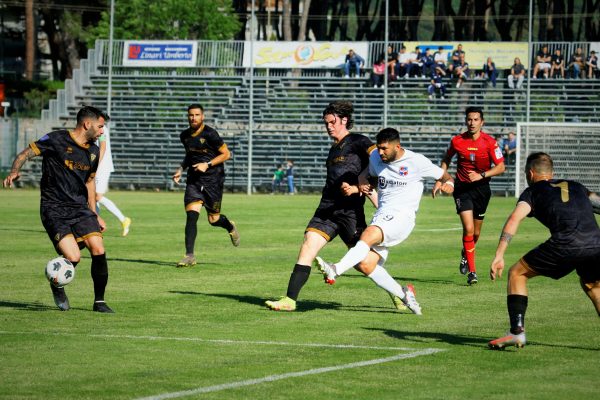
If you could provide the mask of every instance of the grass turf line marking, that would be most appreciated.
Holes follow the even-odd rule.
[[[416,349],[412,348],[387,346],[371,346],[344,344],[337,345],[331,344],[309,343],[276,342],[272,341],[247,341],[239,340],[217,339],[190,338],[182,337],[145,336],[127,335],[91,334],[83,334],[67,332],[50,332],[0,331],[0,334],[7,335],[13,334],[18,335],[30,334],[35,335],[37,334],[63,336],[76,336],[78,337],[85,336],[97,338],[114,339],[149,340],[161,340],[184,341],[223,344],[241,344],[279,346],[312,347],[346,349],[384,350],[404,351],[412,351]]]
[[[305,376],[319,374],[348,369],[374,365],[405,359],[413,358],[421,356],[430,355],[445,350],[439,349],[428,348],[419,351],[387,357],[339,365],[276,375],[272,375],[261,378],[253,379],[222,384],[169,393],[165,393],[153,396],[146,397],[135,399],[138,400],[155,400],[172,399],[213,392],[255,385],[267,382],[272,382],[280,380]]]

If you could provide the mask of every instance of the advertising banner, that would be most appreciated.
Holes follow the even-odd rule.
[[[125,41],[123,53],[123,66],[148,67],[192,67],[196,66],[198,43],[195,41],[150,41],[141,40],[137,41]]]
[[[344,65],[345,56],[351,48],[367,62],[368,58],[368,42],[263,42],[254,42],[254,67],[259,68],[340,68]],[[244,56],[243,65],[250,68],[250,42],[246,42],[244,48]]]

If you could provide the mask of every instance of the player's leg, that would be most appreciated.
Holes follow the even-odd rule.
[[[200,211],[204,201],[194,201],[185,204],[186,220],[184,233],[185,237],[184,240],[186,252],[185,257],[177,263],[177,267],[190,267],[196,264],[196,260],[194,255],[196,236],[197,238],[197,223]]]
[[[476,272],[475,259],[475,240],[474,236],[475,232],[475,221],[472,209],[463,211],[459,214],[461,222],[463,228],[462,239],[463,248],[462,257],[466,262],[467,271],[463,270],[465,264],[463,260],[461,260],[461,273],[472,272]]]
[[[228,233],[232,243],[236,248],[240,243],[240,235],[237,229],[235,222],[231,221],[223,214],[221,214],[221,205],[223,193],[223,184],[222,182],[204,188],[205,203],[205,207],[207,211],[208,219],[209,224],[214,227],[219,227],[225,229]]]
[[[108,185],[110,177],[110,172],[100,167],[95,176],[96,190],[96,199],[97,205],[104,207],[116,217],[120,222],[122,226],[122,236],[126,236],[128,234],[131,223],[131,218],[125,217],[116,204],[106,197],[105,195],[108,191]]]
[[[286,295],[278,300],[269,300],[265,302],[266,306],[272,310],[281,311],[294,311],[296,308],[296,302],[300,292],[310,276],[311,268],[311,264],[319,252],[327,243],[331,237],[324,232],[317,231],[313,228],[311,231],[309,222],[309,228],[305,233],[303,242],[301,246],[297,260],[289,279]]]
[[[349,249],[347,253],[343,256],[341,260],[336,263],[331,265],[336,275],[337,276],[341,275],[365,259],[369,253],[372,246],[376,245],[382,242],[383,238],[383,232],[378,226],[370,225],[364,230],[355,246]]]
[[[527,283],[528,279],[536,276],[539,274],[531,269],[522,258],[510,268],[508,276],[507,291],[507,306],[510,324],[510,329],[507,335],[489,342],[489,347],[495,349],[501,349],[508,346],[513,346],[522,347],[526,344],[525,329],[525,315],[528,304],[528,298]]]
[[[104,297],[106,288],[108,281],[108,265],[104,246],[102,236],[96,235],[88,236],[85,240],[85,244],[89,251],[92,259],[91,268],[91,276],[93,281],[94,291],[94,298],[93,311],[105,313],[111,313],[115,312],[106,304]]]
[[[580,278],[580,284],[582,289],[585,293],[590,299],[594,305],[594,306],[600,318],[600,280],[595,282],[586,283],[583,278]]]
[[[71,234],[67,234],[60,239],[55,245],[56,251],[72,263],[75,268],[80,260],[81,255],[79,247],[73,235]],[[70,304],[64,288],[58,288],[51,284],[50,286],[56,306],[62,311],[66,311],[70,309]]]

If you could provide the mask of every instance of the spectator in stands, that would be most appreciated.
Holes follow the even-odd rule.
[[[453,74],[457,80],[456,89],[460,88],[464,82],[468,79],[470,71],[469,69],[469,65],[466,61],[464,51],[459,57],[459,63],[455,64],[453,70]]]
[[[451,61],[448,67],[449,72],[453,72],[456,67],[460,62],[460,59],[461,55],[465,56],[465,52],[462,49],[462,44],[459,44],[456,49],[452,53],[451,57]]]
[[[412,53],[407,53],[405,46],[401,46],[400,53],[398,58],[398,62],[396,65],[397,70],[395,72],[398,77],[402,77],[407,78],[410,76],[412,69]]]
[[[398,54],[395,50],[394,52],[393,46],[389,45],[387,51],[387,64],[389,79],[393,81],[394,79],[395,81],[397,77],[396,70],[396,66],[398,62]],[[386,59],[384,58],[382,57],[382,59]]]
[[[446,76],[447,66],[447,55],[442,46],[440,46],[436,52],[434,54],[435,69],[438,75],[445,76]]]
[[[507,79],[509,88],[514,89],[521,89],[524,81],[525,75],[525,67],[521,62],[519,57],[515,57],[513,67],[512,65],[510,74]],[[516,85],[514,84],[516,80]]]
[[[483,66],[482,71],[482,78],[489,80],[494,88],[496,87],[496,83],[498,74],[498,70],[497,70],[494,62],[493,62],[491,57],[488,57],[486,62]]]
[[[551,68],[551,56],[548,50],[548,46],[544,45],[538,52],[536,57],[536,61],[533,72],[533,79],[537,79],[538,72],[542,72],[544,78],[548,78],[548,75]]]
[[[436,93],[439,93],[441,100],[445,100],[446,87],[442,80],[442,76],[437,73],[435,70],[431,77],[430,83],[427,90],[428,92],[428,97],[430,101],[433,100]]]
[[[202,205],[206,208],[208,220],[211,226],[223,228],[228,232],[233,245],[237,247],[240,242],[240,236],[235,224],[221,213],[222,196],[225,177],[223,163],[230,158],[230,152],[226,144],[215,129],[204,124],[204,108],[198,104],[193,104],[188,107],[187,115],[189,127],[180,133],[180,139],[185,149],[185,157],[171,179],[178,185],[184,171],[187,167],[187,179],[184,199],[186,215],[185,234],[186,256],[178,262],[177,267],[190,267],[196,264],[194,253],[195,242],[197,234],[197,222]]]
[[[101,205],[102,206],[119,219],[122,229],[121,235],[124,237],[128,235],[131,223],[131,219],[129,217],[125,217],[115,203],[105,196],[108,191],[108,187],[110,176],[114,169],[110,145],[109,131],[108,126],[105,126],[104,134],[98,139],[98,143],[100,150],[100,162],[95,176],[96,192],[96,201],[98,209]]]
[[[587,75],[588,79],[591,79],[597,76],[598,72],[598,59],[594,50],[592,50],[589,57],[588,57],[586,61],[586,65],[588,70],[588,74]]]
[[[561,53],[561,49],[556,49],[554,54],[552,55],[551,60],[551,67],[550,76],[555,79],[555,74],[559,74],[557,73],[560,72],[560,77],[564,79],[565,77],[565,65],[564,58]]]
[[[381,87],[384,85],[385,79],[386,67],[386,63],[383,57],[380,57],[373,65],[372,69],[371,78],[371,82],[374,88]]]
[[[505,163],[508,165],[514,165],[516,160],[517,143],[516,138],[516,134],[513,132],[509,132],[508,139],[504,141],[503,146],[503,151],[505,159]]]
[[[358,78],[360,77],[360,69],[364,66],[365,62],[363,58],[359,55],[355,53],[351,48],[345,58],[344,68],[345,74],[345,78],[349,78],[352,70],[355,72],[355,77]]]
[[[435,63],[434,58],[429,48],[426,48],[425,52],[420,54],[420,58],[419,60],[422,65],[421,78],[427,77],[431,77],[435,70]]]
[[[286,176],[288,188],[288,194],[290,195],[294,195],[295,193],[294,178],[294,165],[293,160],[287,160]]]
[[[422,67],[423,65],[421,61],[421,52],[418,46],[416,46],[414,52],[410,53],[411,70],[412,72],[409,76],[413,76],[418,77],[416,76],[422,75]]]
[[[568,67],[572,70],[572,79],[578,79],[582,78],[585,74],[585,58],[582,50],[579,46],[571,57]]]
[[[285,176],[285,169],[283,165],[280,165],[274,172],[272,179],[272,190],[271,194],[274,195],[274,194],[282,191],[281,188],[282,183]]]

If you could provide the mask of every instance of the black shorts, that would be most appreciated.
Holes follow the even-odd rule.
[[[192,182],[188,181],[186,187],[184,199],[184,203],[186,206],[192,203],[202,202],[208,213],[213,214],[219,214],[221,209],[221,205],[223,193],[223,181],[217,182],[206,182],[198,181]]]
[[[455,202],[457,213],[458,214],[464,211],[472,210],[473,212],[474,219],[483,220],[491,197],[491,190],[488,183],[476,185],[468,184],[461,184],[459,181],[456,185],[453,195]]]
[[[41,221],[49,237],[56,248],[57,244],[66,236],[73,235],[78,243],[82,244],[84,240],[91,236],[102,236],[100,226],[96,214],[86,207],[76,208],[68,207],[46,206],[42,205],[40,209]]]
[[[356,209],[317,209],[314,215],[308,224],[306,231],[313,231],[324,237],[327,241],[331,241],[338,235],[348,247],[354,246],[358,241],[362,233],[367,226],[365,220],[364,209],[361,207]]]
[[[540,275],[556,279],[560,279],[575,270],[585,283],[591,283],[600,281],[600,248],[577,249],[562,247],[547,241],[530,251],[522,257],[522,261],[532,270]]]

